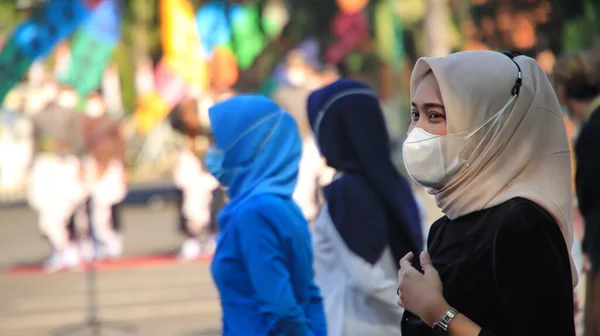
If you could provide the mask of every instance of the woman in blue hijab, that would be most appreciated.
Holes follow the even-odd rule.
[[[383,115],[376,94],[366,85],[358,81],[341,79],[312,93],[308,100],[308,116],[321,152],[330,167],[337,171],[334,181],[324,188],[325,202],[317,219],[313,236],[316,280],[323,293],[329,336],[380,335],[400,335],[401,312],[396,303],[396,273],[399,267],[399,260],[410,251],[417,253],[422,250],[423,240],[418,208],[409,184],[397,171],[391,160],[390,143]]]
[[[227,190],[230,200],[218,216],[220,232],[211,268],[212,275],[220,294],[223,313],[223,335],[247,336],[278,335],[287,336],[326,335],[325,317],[318,287],[314,284],[312,264],[312,249],[308,224],[299,208],[291,198],[295,188],[302,145],[297,125],[291,116],[266,97],[255,95],[241,95],[217,104],[208,111],[216,147],[207,149],[206,158],[207,168]]]

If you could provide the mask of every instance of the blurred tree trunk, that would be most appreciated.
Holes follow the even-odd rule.
[[[149,57],[150,52],[150,33],[154,28],[151,24],[156,14],[157,1],[139,0],[129,0],[129,5],[133,16],[132,37],[134,57],[137,62]]]
[[[426,44],[425,51],[426,56],[432,56],[436,57],[445,56],[449,54],[451,50],[450,36],[447,32],[449,28],[448,16],[449,6],[448,0],[425,0],[426,8],[427,8],[424,21],[424,28]]]

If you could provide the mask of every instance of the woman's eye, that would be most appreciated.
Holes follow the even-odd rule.
[[[411,117],[412,121],[418,121],[419,117],[419,113],[416,111],[411,111]]]
[[[442,113],[431,112],[429,115],[429,119],[433,121],[442,121],[440,120],[445,119],[445,115],[441,114]]]

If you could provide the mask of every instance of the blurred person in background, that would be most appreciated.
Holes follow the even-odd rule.
[[[410,253],[402,259],[399,274],[398,303],[406,309],[401,323],[404,336],[450,335],[454,336],[489,335],[575,335],[573,288],[579,278],[570,254],[573,237],[572,222],[572,200],[570,150],[558,101],[547,76],[534,60],[528,57],[490,51],[466,51],[440,57],[419,58],[415,66],[411,78],[412,123],[403,146],[404,162],[410,176],[434,195],[437,205],[445,214],[430,227],[426,251],[420,254],[422,271],[410,266],[415,254]]]
[[[212,209],[213,194],[219,185],[215,178],[205,169],[202,159],[209,142],[206,129],[202,127],[196,99],[188,98],[182,102],[176,111],[185,135],[185,146],[180,152],[173,173],[175,184],[182,194],[182,201],[180,211],[180,230],[186,238],[181,247],[179,255],[182,260],[191,260],[199,258],[203,255],[208,256],[213,254],[216,246],[214,234],[211,229]]]
[[[119,205],[124,199],[127,193],[127,176],[125,162],[125,145],[120,132],[120,123],[107,115],[104,98],[99,92],[93,92],[88,96],[85,108],[85,114],[80,118],[83,140],[85,144],[86,154],[83,160],[84,179],[87,200],[85,208],[89,226],[81,229],[86,236],[82,241],[80,248],[83,259],[90,260],[93,256],[93,244],[99,244],[98,257],[117,258],[121,256],[123,248],[123,239],[120,232]],[[92,237],[87,233],[93,233]],[[89,232],[90,228],[94,232]]]
[[[30,164],[33,153],[31,136],[32,132],[32,126],[30,120],[24,116],[23,110],[24,106],[24,98],[22,90],[13,90],[7,94],[0,111],[0,191],[16,191],[21,188],[26,181],[27,177],[27,171]]]
[[[322,199],[320,193],[320,186],[328,184],[332,179],[335,172],[326,165],[320,154],[310,130],[300,127],[303,146],[302,155],[299,165],[298,182],[295,190],[293,194],[293,198],[299,206],[308,222],[313,225],[319,210]]]
[[[72,240],[73,214],[82,201],[84,193],[82,177],[82,169],[79,157],[82,147],[79,131],[79,119],[75,109],[78,101],[77,93],[71,87],[61,87],[58,91],[56,101],[50,103],[42,110],[32,117],[35,152],[28,185],[28,201],[30,206],[38,212],[38,219],[40,231],[49,241],[54,251],[52,255],[46,264],[46,271],[52,272],[67,268],[76,268],[79,264],[79,254]]]
[[[268,98],[256,95],[240,95],[217,104],[210,109],[209,115],[216,146],[207,150],[205,157],[207,168],[227,190],[230,201],[218,215],[219,232],[218,245],[211,266],[211,271],[220,295],[223,314],[223,335],[327,335],[321,296],[314,280],[312,251],[308,223],[292,197],[296,185],[302,145],[298,129],[294,119]]]
[[[589,259],[589,265],[585,265],[584,269],[588,272],[586,281],[585,334],[593,336],[600,335],[600,277],[598,272],[600,264],[600,180],[597,175],[600,170],[600,161],[598,157],[598,149],[600,145],[600,57],[595,57],[594,52],[580,52],[563,55],[558,61],[554,69],[554,80],[557,94],[562,103],[566,106],[571,117],[581,124],[581,128],[575,144],[576,168],[576,174],[575,179],[578,205],[585,224],[583,244],[583,251]]]
[[[561,57],[560,65],[554,60],[550,74],[563,114],[562,114],[571,151],[572,181],[572,187],[574,194],[573,216],[574,240],[572,254],[578,269],[578,274],[582,275],[586,273],[589,266],[588,258],[584,256],[582,246],[584,235],[584,221],[578,206],[576,191],[576,177],[574,144],[578,135],[580,122],[571,116],[565,101],[564,88],[564,83],[560,83],[569,73],[567,65],[575,60],[575,65],[580,65],[578,53],[569,53]],[[579,283],[575,290],[575,302],[576,324],[578,335],[583,334],[584,324],[584,315],[582,310],[585,297],[587,283],[585,279]],[[536,59],[544,71],[547,71],[542,64],[539,55]],[[565,61],[571,58],[571,62]]]
[[[286,57],[285,72],[285,81],[276,90],[273,95],[274,101],[291,114],[297,120],[301,133],[307,133],[304,129],[310,129],[306,113],[306,101],[311,92],[337,79],[336,71],[331,68],[327,68],[321,73],[317,70],[317,65],[310,64],[303,52],[299,50],[294,50]]]
[[[46,107],[56,102],[57,96],[59,92],[59,85],[54,79],[48,79],[42,84],[41,97],[38,98],[43,102],[42,104]]]
[[[333,181],[324,188],[325,203],[322,207],[314,227],[313,240],[316,280],[323,293],[329,335],[336,336],[369,335],[401,335],[399,321],[403,311],[396,303],[396,274],[399,260],[408,252],[419,253],[423,246],[423,240],[419,210],[409,184],[397,171],[392,162],[390,143],[382,111],[376,93],[366,85],[358,81],[341,79],[312,93],[308,100],[308,116],[321,152],[330,167],[338,171]]]
[[[33,115],[39,112],[48,107],[49,104],[55,102],[58,91],[58,85],[54,81],[50,80],[45,80],[40,87],[30,87],[29,90],[26,102],[25,103],[24,112],[28,115]]]
[[[21,90],[10,90],[6,96],[1,106],[0,111],[0,120],[4,124],[11,126],[13,125],[15,121],[22,112],[24,107],[25,99]]]
[[[329,184],[333,176],[333,172],[324,164],[312,134],[306,112],[306,102],[310,93],[314,90],[337,79],[336,74],[329,68],[321,74],[307,61],[305,56],[301,51],[297,50],[290,53],[286,62],[286,82],[279,87],[274,94],[275,102],[294,117],[298,125],[302,139],[303,147],[299,169],[298,182],[293,197],[302,210],[309,223],[313,223],[318,213],[320,205],[319,189],[321,185]]]

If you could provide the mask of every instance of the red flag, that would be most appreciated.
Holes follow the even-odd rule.
[[[103,0],[85,0],[86,3],[88,7],[92,9],[98,6]]]

